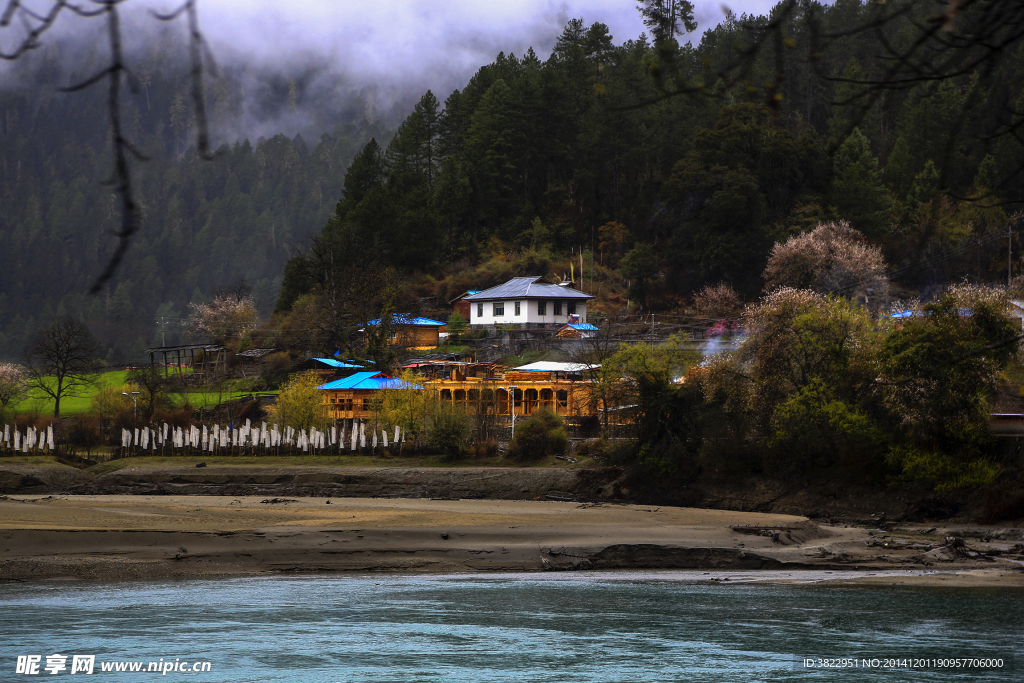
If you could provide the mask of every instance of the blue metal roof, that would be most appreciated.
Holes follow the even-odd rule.
[[[342,368],[361,368],[365,366],[340,361],[328,358],[316,358],[312,359],[333,367]]]
[[[391,377],[382,372],[374,371],[356,373],[348,377],[333,381],[317,387],[319,389],[335,390],[348,389],[423,389],[422,386],[406,382],[400,379]]]
[[[446,323],[422,317],[412,317],[405,314],[395,314],[392,319],[392,324],[399,325],[441,326],[444,326]],[[381,320],[379,318],[365,323],[372,326],[380,324]]]
[[[552,284],[537,276],[515,277],[504,284],[468,296],[463,299],[469,301],[502,300],[520,298],[545,299],[591,299],[595,297],[568,287]]]
[[[923,317],[925,313],[917,311],[906,310],[901,312],[893,313],[890,317],[895,318]],[[973,310],[965,307],[958,307],[958,315],[961,317],[973,317]],[[929,316],[932,312],[928,312]]]
[[[589,323],[567,323],[567,326],[576,330],[581,331],[599,331],[599,328]]]

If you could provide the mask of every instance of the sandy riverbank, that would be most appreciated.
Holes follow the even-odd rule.
[[[966,549],[947,548],[943,530],[920,528],[880,534],[861,527],[819,525],[797,516],[702,509],[541,501],[389,499],[268,498],[219,496],[19,496],[0,498],[0,580],[15,581],[66,578],[103,579],[218,576],[297,571],[525,571],[571,569],[708,569],[720,574],[709,579],[729,580],[730,572],[767,569],[783,581],[811,579],[870,582],[1024,586],[1014,530],[980,530],[992,538],[968,540]]]

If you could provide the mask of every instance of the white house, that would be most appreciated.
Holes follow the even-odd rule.
[[[470,326],[488,326],[505,325],[537,328],[561,326],[569,322],[587,323],[587,302],[594,297],[567,286],[553,284],[540,276],[515,277],[501,285],[466,296],[461,299],[470,304]]]
[[[1010,316],[1018,319],[1021,325],[1022,332],[1024,329],[1024,300],[1010,300]]]

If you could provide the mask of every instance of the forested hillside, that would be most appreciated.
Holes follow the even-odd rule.
[[[115,278],[98,297],[85,295],[117,245],[112,233],[119,227],[119,206],[107,181],[112,172],[106,92],[101,86],[69,94],[56,89],[81,80],[102,67],[98,57],[65,67],[55,46],[24,63],[19,83],[0,90],[0,275],[0,357],[18,359],[32,330],[49,324],[56,315],[69,314],[87,321],[102,342],[101,353],[114,363],[138,360],[147,344],[176,343],[185,336],[179,323],[187,315],[189,302],[203,301],[220,288],[248,283],[258,306],[268,314],[276,299],[284,263],[323,225],[341,194],[344,169],[367,139],[389,137],[382,123],[368,123],[367,101],[352,97],[349,111],[317,109],[323,102],[302,98],[301,89],[281,75],[263,74],[259,106],[297,113],[300,104],[310,112],[301,116],[323,132],[318,139],[304,140],[301,135],[248,139],[242,127],[256,94],[245,92],[242,75],[226,70],[208,84],[208,106],[215,139],[227,140],[211,162],[197,156],[187,66],[173,40],[163,40],[137,59],[138,93],[126,97],[121,112],[130,138],[150,160],[134,164],[135,191],[142,210],[142,227]]]
[[[738,54],[769,27],[770,17],[734,17],[689,43],[653,43],[646,37],[617,43],[603,24],[569,21],[548,58],[500,54],[448,97],[426,92],[393,135],[357,101],[331,120],[287,80],[267,83],[278,107],[303,112],[326,132],[319,140],[283,137],[247,141],[240,114],[247,92],[227,71],[208,87],[210,115],[225,145],[214,161],[201,161],[194,152],[187,75],[174,49],[157,42],[138,73],[139,91],[125,103],[123,116],[133,140],[153,159],[135,166],[144,226],[115,279],[99,298],[84,295],[113,248],[118,209],[104,180],[111,173],[103,89],[63,95],[54,88],[93,73],[95,64],[76,64],[72,74],[45,59],[34,60],[30,76],[0,94],[0,298],[0,355],[17,356],[29,333],[62,312],[83,317],[98,332],[110,360],[132,360],[146,343],[160,342],[157,318],[181,319],[188,305],[245,280],[262,312],[287,314],[301,298],[306,316],[328,326],[325,348],[367,314],[368,292],[393,306],[402,281],[418,295],[453,296],[513,274],[561,275],[579,254],[644,308],[679,309],[702,286],[725,281],[748,299],[758,295],[771,247],[824,221],[843,219],[883,251],[900,292],[916,293],[963,279],[1006,281],[1008,226],[1024,150],[1013,133],[1020,122],[1024,53],[1017,41],[1000,48],[1007,57],[985,74],[967,51],[956,75],[871,91],[890,63],[878,58],[885,46],[910,45],[936,14],[934,3],[894,3],[913,8],[874,31],[848,31],[871,21],[871,5],[842,0],[829,7],[814,6],[829,37],[820,53],[805,57],[812,37],[802,19],[812,5],[798,5],[778,30],[779,40],[731,68]],[[1019,270],[1020,239],[1012,237],[1012,269]],[[597,309],[620,305],[621,299],[600,299]],[[169,325],[168,344],[181,328]],[[683,87],[691,94],[662,97]]]
[[[869,241],[882,246],[899,285],[911,293],[966,277],[986,281],[1007,277],[1007,209],[1024,148],[1007,131],[1024,102],[1018,89],[1024,58],[1018,42],[1003,48],[1013,54],[982,82],[974,52],[964,51],[959,76],[911,81],[898,88],[871,89],[892,63],[878,58],[884,46],[910,46],[935,15],[937,5],[919,2],[878,30],[850,31],[873,20],[872,5],[843,0],[830,7],[815,6],[828,38],[822,51],[806,57],[810,34],[803,20],[810,5],[797,5],[766,48],[729,66],[768,27],[769,17],[739,17],[706,31],[696,45],[653,44],[644,37],[617,45],[605,26],[573,20],[565,27],[549,59],[501,54],[441,104],[428,91],[388,145],[369,143],[348,170],[344,197],[311,251],[291,261],[277,309],[286,312],[305,292],[335,293],[315,306],[322,311],[339,304],[347,271],[373,272],[373,264],[392,266],[401,274],[429,273],[438,297],[457,296],[469,282],[458,273],[489,259],[547,264],[557,257],[556,276],[568,270],[569,254],[583,251],[624,282],[650,280],[638,302],[656,308],[680,307],[698,288],[724,280],[749,299],[761,291],[763,270],[773,245],[827,220],[846,220]],[[477,288],[497,284],[478,272]],[[680,89],[693,94],[662,97]]]

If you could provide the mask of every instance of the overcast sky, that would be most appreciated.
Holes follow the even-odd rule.
[[[374,105],[382,115],[389,111],[401,116],[429,88],[442,101],[455,88],[462,88],[480,66],[492,62],[499,52],[522,54],[531,46],[545,60],[568,20],[581,17],[587,26],[597,21],[608,25],[616,45],[637,37],[645,30],[635,0],[304,0],[198,0],[200,27],[218,64],[228,67],[243,65],[253,109],[241,135],[271,135],[280,131],[292,134],[311,122],[307,110],[291,121],[281,112],[268,113],[257,104],[264,81],[258,74],[269,71],[297,79],[310,97],[305,101],[325,107],[325,94],[344,100],[347,92],[373,91]],[[44,36],[44,42],[57,46],[64,63],[75,65],[78,50],[106,51],[103,19],[82,19],[65,12],[55,29]],[[179,0],[128,0],[122,4],[125,43],[130,49],[148,46],[158,22],[148,13],[152,8],[166,13],[181,5]],[[722,4],[695,0],[698,31],[694,38],[723,19]],[[728,5],[735,13],[765,14],[778,0],[729,0]],[[18,21],[0,32],[0,47],[11,49],[20,25]],[[17,81],[18,64],[0,63],[0,81],[6,73]],[[22,0],[38,12],[51,5],[52,0]],[[184,17],[176,21],[179,30],[185,31]]]
[[[325,58],[347,73],[388,80],[412,81],[443,91],[451,75],[458,74],[461,83],[481,65],[491,62],[499,51],[520,55],[531,46],[545,59],[568,19],[581,17],[588,25],[599,20],[608,25],[617,44],[638,36],[644,29],[635,0],[505,0],[496,3],[485,0],[306,0],[300,3],[287,3],[276,0],[201,0],[200,11],[204,30],[217,55],[263,60],[319,60]],[[722,18],[721,3],[698,1],[696,15],[702,31]],[[775,3],[768,0],[740,0],[729,5],[736,12],[764,13]]]
[[[638,36],[644,28],[634,0],[330,0],[198,0],[201,28],[218,60],[280,65],[327,64],[353,78],[419,83],[443,91],[454,74],[461,83],[480,66],[493,60],[499,51],[521,55],[531,45],[542,58],[547,57],[558,34],[570,18],[582,18],[587,25],[599,21],[608,25],[617,44]],[[153,7],[167,12],[180,4],[178,0],[131,0],[122,5],[133,26],[125,31],[129,45],[140,38],[143,11]],[[699,33],[721,20],[722,3],[695,1]],[[766,13],[775,2],[771,0],[731,0],[726,4],[737,13]],[[54,34],[81,34],[83,20],[66,13]],[[19,22],[0,32],[3,47],[10,47]],[[48,6],[52,0],[29,0],[25,3],[39,10]]]

